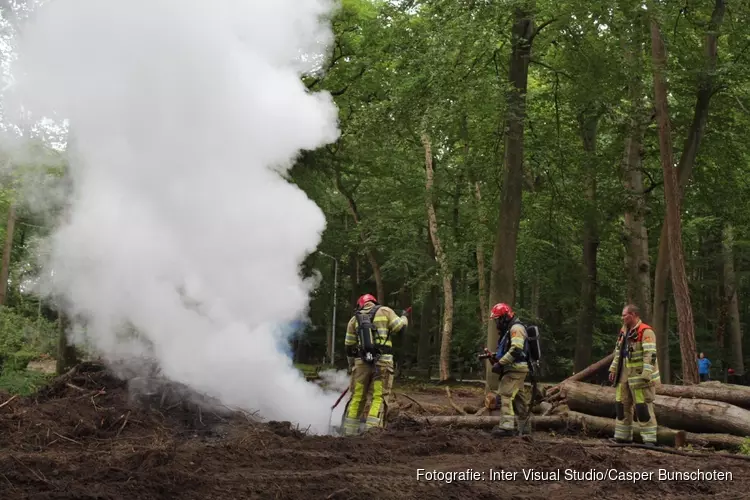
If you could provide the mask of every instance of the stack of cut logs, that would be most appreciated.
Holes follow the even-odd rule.
[[[690,445],[694,447],[707,447],[737,451],[750,435],[750,387],[712,382],[706,382],[696,385],[684,386],[663,384],[657,385],[654,407],[658,423],[658,440],[660,444],[679,447]],[[581,431],[588,435],[613,437],[615,424],[615,388],[584,382],[588,378],[608,368],[612,359],[611,355],[560,383],[542,390],[544,400],[535,406],[530,421],[534,430]],[[458,427],[490,428],[498,423],[500,416],[471,416],[456,416],[420,417],[425,423]],[[642,441],[634,424],[634,438],[637,443]]]

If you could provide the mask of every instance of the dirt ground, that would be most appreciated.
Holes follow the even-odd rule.
[[[700,498],[746,499],[750,490],[750,462],[722,457],[686,457],[639,449],[609,447],[606,441],[584,440],[538,432],[526,437],[493,438],[487,432],[418,427],[403,413],[392,422],[389,429],[354,438],[308,436],[285,423],[257,424],[247,417],[198,412],[193,405],[151,400],[151,410],[132,402],[124,385],[94,365],[80,367],[76,374],[56,381],[34,398],[17,398],[0,408],[0,499],[219,499],[224,500],[261,498],[306,499],[461,499],[465,498],[546,499],[551,497],[577,499],[629,499],[636,495],[670,499],[696,495]],[[651,481],[567,480],[564,471],[607,473],[609,469],[655,473]],[[698,481],[658,480],[658,469],[689,472],[713,470],[732,473],[732,480]],[[473,470],[480,475],[476,480],[431,481],[417,475],[421,468],[424,472]],[[440,390],[422,390],[408,395],[424,404],[446,404]],[[453,391],[457,405],[481,405],[479,391]],[[560,480],[525,480],[523,470],[560,471]],[[516,472],[515,480],[491,476],[490,471]],[[0,394],[0,405],[7,401],[9,396]]]

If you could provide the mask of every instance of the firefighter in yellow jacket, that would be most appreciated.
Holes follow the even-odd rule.
[[[615,442],[633,442],[633,417],[638,423],[639,429],[644,445],[655,446],[657,442],[657,423],[653,406],[656,385],[661,383],[658,365],[655,333],[652,328],[640,320],[638,308],[630,303],[622,311],[623,326],[620,331],[614,352],[614,358],[609,370],[609,381],[616,384],[616,413]]]
[[[526,347],[528,333],[510,307],[504,303],[497,303],[491,310],[490,319],[494,320],[498,330],[499,340],[497,350],[490,359],[493,364],[492,371],[501,375],[498,390],[501,401],[501,419],[496,428],[492,430],[492,435],[501,436],[513,434],[522,425],[526,423],[530,399],[530,395],[524,391],[524,386],[529,370]],[[525,424],[522,432],[526,432]]]
[[[365,425],[366,430],[376,427],[383,427],[392,386],[394,370],[391,336],[409,324],[406,315],[408,310],[400,317],[389,307],[379,305],[374,296],[367,294],[358,299],[355,314],[348,323],[345,341],[345,346],[351,374],[350,388],[352,395],[344,410],[343,427],[343,434],[349,436],[358,434],[361,420],[368,394],[371,394],[371,402]]]

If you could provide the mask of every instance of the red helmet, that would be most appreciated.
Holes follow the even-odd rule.
[[[379,302],[377,300],[373,295],[369,294],[365,294],[360,297],[357,301],[357,306],[361,309],[368,302],[372,302],[376,304]]]
[[[496,319],[506,317],[513,317],[514,315],[513,311],[507,304],[503,303],[499,303],[494,305],[491,311],[490,319]]]

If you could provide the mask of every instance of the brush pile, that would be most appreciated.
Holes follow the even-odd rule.
[[[0,403],[5,405],[0,411],[0,448],[11,447],[30,451],[44,449],[61,441],[80,444],[84,440],[102,441],[135,436],[146,440],[174,434],[221,437],[230,421],[252,421],[252,416],[223,407],[210,399],[183,386],[164,379],[133,379],[127,382],[117,378],[101,364],[88,362],[80,364],[42,388],[32,397],[14,398],[0,393]]]

